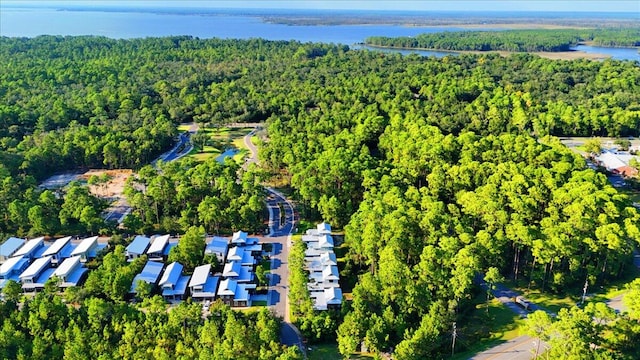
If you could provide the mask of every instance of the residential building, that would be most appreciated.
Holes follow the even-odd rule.
[[[246,232],[242,231],[238,231],[233,234],[231,241],[232,244],[237,245],[245,245],[247,242],[248,237],[247,239],[248,234]]]
[[[137,235],[134,239],[126,248],[126,257],[129,262],[145,254],[146,251],[150,244],[150,238],[143,235]]]
[[[35,260],[30,266],[19,275],[19,277],[23,290],[28,291],[36,291],[44,288],[44,284],[56,269],[51,268],[51,256],[46,256]]]
[[[192,276],[189,282],[189,287],[192,299],[195,301],[203,301],[207,300],[214,301],[220,277],[211,275],[211,264],[206,264],[195,268]]]
[[[229,242],[226,238],[218,237],[214,236],[209,243],[207,243],[205,250],[205,255],[215,255],[217,258],[219,263],[223,264],[226,260],[229,247]]]
[[[49,246],[41,256],[41,257],[52,256],[52,265],[56,266],[66,258],[70,257],[73,250],[74,250],[74,246],[71,241],[72,237],[68,236],[56,240]]]
[[[170,263],[165,270],[158,285],[159,285],[162,291],[162,295],[164,299],[169,301],[174,300],[182,300],[185,298],[186,290],[190,277],[185,275],[182,275],[183,265],[178,262]]]
[[[0,245],[0,264],[4,263],[4,262],[10,258],[22,247],[26,240],[14,237],[10,237],[2,243]]]
[[[77,286],[83,279],[85,274],[87,273],[88,269],[83,266],[80,255],[77,255],[66,259],[54,270],[53,276],[59,277],[60,281],[59,288],[65,288],[73,286]]]
[[[44,237],[39,237],[26,241],[12,256],[23,256],[29,259],[34,259],[37,255],[38,251],[44,247]]]
[[[159,235],[151,237],[151,244],[146,252],[149,260],[156,261],[164,261],[168,253],[165,256],[165,251],[169,243],[170,235]]]
[[[0,267],[0,289],[3,288],[5,283],[9,280],[20,281],[19,276],[30,264],[30,259],[26,258],[23,256],[14,256],[3,263]]]
[[[96,257],[99,250],[105,246],[100,247],[98,243],[98,236],[95,236],[82,239],[79,244],[75,247],[71,253],[71,256],[80,256],[80,261],[85,262],[90,259],[92,259]]]
[[[137,293],[137,287],[139,281],[143,281],[153,286],[157,285],[161,273],[164,267],[163,263],[151,261],[147,261],[142,271],[134,277],[130,290],[130,293],[133,294]]]

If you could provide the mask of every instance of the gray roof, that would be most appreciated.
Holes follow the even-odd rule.
[[[31,254],[41,246],[43,245],[44,241],[44,237],[38,237],[40,238],[36,238],[29,240],[14,253],[13,256],[31,255]]]
[[[70,241],[72,237],[71,236],[67,236],[67,237],[60,238],[55,241],[42,255],[43,256],[53,255],[56,254],[66,246]]]
[[[150,238],[147,237],[143,235],[137,235],[134,239],[126,248],[127,253],[140,255],[144,254],[150,243]]]
[[[9,257],[10,257],[24,244],[25,240],[23,239],[18,238],[14,237],[10,237],[0,245],[0,256]]]
[[[206,265],[202,265],[195,268],[192,276],[188,286],[191,287],[205,284],[210,273],[211,268],[211,264],[204,264]]]

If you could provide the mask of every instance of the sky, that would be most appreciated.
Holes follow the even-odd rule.
[[[522,0],[402,0],[398,1],[390,0],[287,0],[200,0],[192,1],[146,0],[124,1],[117,0],[73,1],[13,1],[1,0],[6,5],[27,4],[31,5],[36,4],[58,5],[62,4],[79,6],[114,6],[157,7],[162,6],[166,7],[235,8],[282,9],[350,9],[373,10],[405,10],[428,11],[553,11],[612,12],[636,12],[640,23],[640,0],[538,0],[534,1]]]

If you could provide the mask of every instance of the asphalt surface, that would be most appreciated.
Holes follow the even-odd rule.
[[[535,358],[536,349],[541,355],[549,346],[544,342],[538,344],[538,340],[527,335],[523,335],[479,353],[469,359],[478,360],[529,360]],[[514,298],[523,294],[499,284],[497,284],[492,292],[493,296],[495,297],[510,310],[522,317],[527,317],[529,313],[538,310],[545,311],[551,315],[555,314],[540,307],[533,303],[529,302],[529,312],[514,302]],[[487,290],[487,284],[483,281],[481,276],[477,276],[475,280],[483,289]]]
[[[538,346],[538,340],[525,335],[510,340],[504,343],[471,357],[470,360],[529,360],[535,357],[536,348],[541,355],[546,349],[546,344],[542,343]]]
[[[268,295],[268,305],[276,315],[283,319],[280,336],[283,344],[289,346],[297,346],[305,354],[305,348],[300,334],[297,328],[290,322],[288,297],[289,281],[288,257],[291,244],[291,235],[295,225],[295,214],[293,206],[282,194],[271,188],[267,188],[268,195],[266,201],[269,214],[269,236],[264,240],[272,244],[270,280]],[[257,162],[257,148],[250,140],[256,130],[256,128],[244,137],[244,144],[250,151],[251,155],[246,161],[244,166]]]

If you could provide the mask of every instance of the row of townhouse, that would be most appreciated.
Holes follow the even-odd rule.
[[[305,261],[306,269],[309,273],[309,281],[307,286],[314,303],[314,309],[319,310],[326,310],[340,307],[343,299],[342,292],[339,283],[339,274],[336,256],[334,252],[334,242],[331,233],[331,226],[326,223],[316,225],[316,229],[310,229],[301,237],[307,248],[305,255]]]
[[[140,274],[136,275],[131,285],[130,295],[135,295],[139,281],[144,281],[153,286],[158,286],[164,298],[169,301],[180,301],[189,296],[195,301],[212,301],[218,298],[230,306],[251,306],[251,294],[256,287],[254,272],[258,257],[262,252],[262,247],[257,238],[248,238],[246,232],[238,231],[230,239],[217,236],[207,240],[204,251],[204,255],[215,255],[220,263],[225,263],[223,273],[213,273],[211,264],[207,264],[196,267],[191,275],[183,274],[183,265],[178,262],[173,262],[165,267],[165,262],[169,250],[178,243],[165,235],[148,238],[142,235],[136,236],[126,249],[126,255],[129,261],[146,254],[149,258]]]
[[[0,285],[0,290],[4,287],[7,281],[12,280],[20,283],[25,292],[42,290],[49,279],[54,276],[60,279],[59,287],[64,288],[77,285],[84,279],[87,269],[83,263],[95,257],[106,245],[99,244],[97,236],[85,238],[80,240],[74,240],[70,235],[48,243],[41,237],[29,240],[12,237],[0,244]]]

